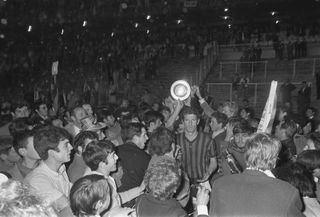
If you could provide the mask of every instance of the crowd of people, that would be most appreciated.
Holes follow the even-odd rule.
[[[192,86],[189,98],[183,101],[175,100],[168,95],[161,103],[146,95],[136,103],[124,98],[118,106],[93,107],[89,103],[73,102],[73,109],[50,105],[43,101],[38,101],[32,106],[24,102],[13,104],[3,103],[1,108],[0,149],[0,216],[180,216],[269,216],[320,216],[319,192],[320,146],[320,124],[317,120],[316,111],[310,107],[306,108],[305,116],[297,120],[287,103],[279,107],[270,133],[257,131],[261,117],[256,117],[254,110],[246,101],[241,105],[228,101],[216,107],[210,103],[211,99],[197,86]]]

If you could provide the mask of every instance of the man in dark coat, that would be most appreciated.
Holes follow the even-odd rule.
[[[257,133],[250,138],[246,143],[247,149],[245,156],[247,167],[243,173],[226,176],[216,180],[211,195],[209,216],[230,217],[235,216],[239,217],[244,216],[281,216],[285,217],[290,216],[304,216],[301,211],[302,205],[298,190],[289,184],[274,177],[270,170],[275,167],[278,155],[281,148],[280,141],[264,133]]]

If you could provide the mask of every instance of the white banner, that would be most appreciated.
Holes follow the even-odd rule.
[[[269,96],[266,103],[257,131],[258,132],[260,132],[271,133],[272,127],[274,120],[276,112],[277,100],[276,90],[277,88],[277,81],[272,81],[271,84],[269,95]]]

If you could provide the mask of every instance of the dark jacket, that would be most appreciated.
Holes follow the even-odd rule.
[[[264,173],[256,170],[246,170],[242,173],[222,177],[216,180],[211,193],[210,204],[210,209],[209,216],[230,217],[254,216],[265,217],[284,217],[293,216],[295,217],[304,216],[301,211],[302,209],[302,204],[298,190],[288,183],[268,176]]]

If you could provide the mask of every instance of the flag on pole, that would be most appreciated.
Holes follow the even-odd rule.
[[[260,132],[271,133],[272,127],[274,120],[276,112],[277,100],[276,90],[277,88],[277,81],[272,81],[271,84],[269,95],[269,96],[266,103],[257,131],[258,133]]]

